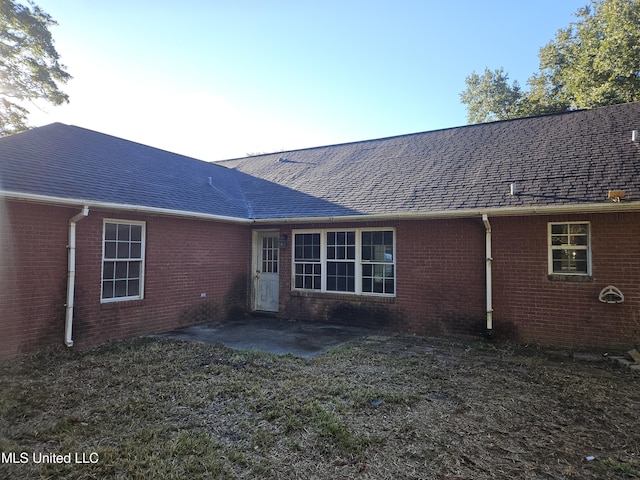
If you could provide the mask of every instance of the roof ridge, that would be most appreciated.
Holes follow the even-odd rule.
[[[582,112],[589,112],[611,108],[615,108],[640,102],[629,102],[625,103],[596,107],[589,109],[585,108],[556,112],[552,112],[515,118],[497,120],[472,124],[461,125],[436,129],[396,135],[352,141],[308,147],[298,149],[284,150],[241,157],[218,160],[215,163],[236,162],[249,159],[275,155],[283,155],[288,153],[299,152],[305,152],[315,150],[339,147],[385,141],[407,137],[457,130],[475,128],[481,128],[492,125],[529,120],[539,118],[546,118],[565,115],[570,115]]]

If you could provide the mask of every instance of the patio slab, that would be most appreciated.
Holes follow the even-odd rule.
[[[195,341],[213,344],[221,344],[234,349],[254,350],[281,355],[291,354],[303,358],[311,358],[331,349],[351,341],[375,334],[376,330],[341,325],[313,322],[280,319],[269,317],[250,317],[221,323],[185,327],[155,336],[164,337],[187,341]]]

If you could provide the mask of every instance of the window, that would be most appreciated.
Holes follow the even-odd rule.
[[[295,241],[294,252],[295,279],[294,284],[296,289],[310,289],[317,290],[321,289],[321,266],[320,243],[320,233],[306,233],[302,234],[296,234],[294,237]]]
[[[393,231],[375,231],[373,232],[362,232],[362,292],[393,294],[395,285],[393,243]]]
[[[375,230],[354,229],[344,230],[294,231],[293,262],[293,289],[375,295],[395,295],[395,232],[391,230]]]
[[[590,224],[587,222],[571,222],[567,223],[549,223],[549,274],[572,275],[591,275],[590,228]]]
[[[326,232],[327,272],[327,291],[355,292],[355,264],[356,254],[355,239],[356,235],[354,231],[341,231],[339,232]]]
[[[145,224],[141,222],[125,222],[106,220],[104,224],[103,251],[102,296],[102,302],[138,299],[143,298],[144,245],[145,231]]]

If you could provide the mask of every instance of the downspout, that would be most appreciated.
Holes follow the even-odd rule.
[[[492,301],[492,245],[491,227],[487,214],[483,214],[482,217],[486,232],[486,238],[485,243],[486,255],[486,331],[487,335],[491,337],[493,333],[493,327],[492,314],[493,312]]]
[[[82,211],[70,219],[69,224],[69,232],[68,257],[68,273],[66,309],[65,324],[65,344],[69,347],[73,346],[72,334],[73,322],[74,297],[75,287],[75,272],[76,228],[76,223],[86,217],[89,212],[89,206],[84,206]]]

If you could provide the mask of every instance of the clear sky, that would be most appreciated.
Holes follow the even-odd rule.
[[[70,95],[71,104],[59,107],[44,106],[46,113],[32,109],[31,123],[35,126],[61,121],[205,160],[217,160],[261,153],[356,141],[465,125],[467,113],[458,96],[469,73],[502,67],[524,86],[528,77],[538,70],[538,49],[554,38],[558,29],[568,26],[578,8],[586,5],[588,0],[485,1],[401,0],[388,1],[326,0],[320,2],[284,0],[109,0],[35,0],[60,24],[51,28],[57,49],[73,78],[63,89]]]

